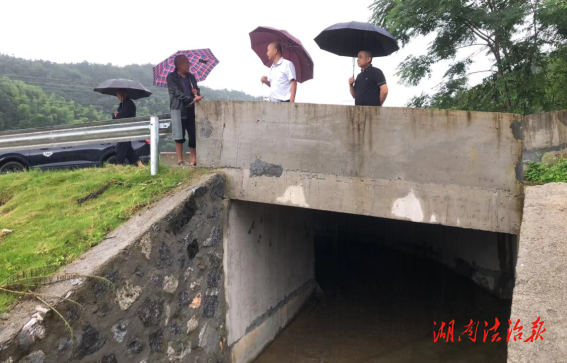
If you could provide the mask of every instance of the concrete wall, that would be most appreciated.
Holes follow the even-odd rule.
[[[524,116],[522,124],[523,134],[523,156],[524,162],[533,161],[541,161],[541,157],[546,153],[551,151],[555,151],[567,148],[567,111],[560,111],[558,112],[550,112]]]
[[[522,228],[520,238],[518,261],[516,272],[516,285],[513,297],[511,319],[514,325],[519,318],[523,329],[522,341],[509,341],[508,346],[508,361],[513,363],[550,362],[565,362],[567,358],[567,253],[567,183],[554,183],[541,186],[527,187]],[[533,342],[523,342],[532,335],[532,324],[539,316],[544,323],[541,330],[547,330],[541,334],[543,338]]]
[[[111,233],[107,239],[86,253],[64,269],[65,273],[105,277],[113,283],[114,289],[98,279],[79,278],[52,285],[42,291],[44,299],[57,308],[74,329],[74,340],[58,315],[46,305],[36,300],[26,300],[19,303],[11,310],[7,321],[0,320],[0,362],[42,363],[75,361],[112,363],[123,362],[229,362],[230,356],[226,339],[222,231],[222,217],[224,182],[221,176],[217,174],[200,181],[192,187],[165,198],[146,212],[138,215]],[[64,296],[81,303],[82,309],[69,302],[61,301]],[[74,349],[74,360],[71,356]]]
[[[224,240],[226,254],[225,259],[226,278],[225,283],[228,306],[227,318],[228,336],[228,344],[232,348],[232,363],[250,362],[260,353],[291,320],[314,290],[314,256],[312,211],[303,209],[237,201],[230,201]]]
[[[251,102],[204,102],[197,110],[198,164],[223,168],[227,179],[227,194],[231,199],[296,206],[315,209],[334,211],[518,234],[521,217],[521,162],[520,115],[415,109]]]
[[[517,251],[517,239],[515,235],[436,225],[420,224],[395,220],[333,213],[317,212],[315,216],[316,224],[316,234],[330,241],[334,239],[358,242],[386,246],[442,264],[473,281],[500,298],[511,299],[514,285],[514,274]],[[349,247],[355,244],[345,244],[345,253],[355,255],[364,255],[364,250],[349,251]]]

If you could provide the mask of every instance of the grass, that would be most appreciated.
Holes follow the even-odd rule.
[[[106,234],[128,220],[131,216],[160,199],[164,196],[190,184],[193,177],[206,174],[205,170],[182,168],[161,168],[158,176],[151,177],[148,168],[118,167],[112,165],[105,168],[95,168],[76,170],[44,172],[37,170],[14,174],[0,175],[0,229],[9,229],[15,232],[0,237],[0,282],[21,270],[52,265],[64,266],[104,239]],[[6,311],[15,300],[17,296],[0,293],[0,312]],[[79,204],[78,200],[102,189],[108,184],[110,186],[99,196]]]
[[[529,169],[525,172],[524,176],[525,180],[533,184],[543,184],[555,182],[567,182],[567,159],[559,159],[554,161],[554,164],[549,164],[537,162],[532,162],[528,163]]]

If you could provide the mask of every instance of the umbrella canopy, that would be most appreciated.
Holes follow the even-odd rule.
[[[300,83],[313,79],[314,64],[309,54],[305,49],[299,40],[284,30],[280,30],[268,27],[258,27],[250,33],[251,46],[254,51],[260,58],[265,66],[271,67],[272,63],[268,58],[266,54],[268,45],[273,42],[279,42],[282,46],[282,57],[293,63],[296,71],[296,81]]]
[[[399,48],[395,39],[389,32],[373,24],[357,22],[349,22],[345,23],[339,23],[331,26],[322,31],[315,39],[320,48],[340,56],[357,57],[358,53],[364,50],[371,51],[373,56],[379,57],[389,55],[398,50]]]
[[[103,82],[94,89],[94,91],[107,95],[116,96],[118,90],[122,89],[126,89],[128,93],[129,99],[136,100],[142,98],[149,97],[152,93],[141,84],[138,82],[126,79],[111,79]]]
[[[174,59],[177,55],[183,54],[190,60],[190,71],[195,77],[198,83],[204,81],[213,69],[219,62],[219,61],[213,54],[210,49],[198,49],[194,50],[190,50],[178,51],[154,67],[153,66],[154,84],[156,86],[163,87],[167,87],[166,76],[175,70]]]

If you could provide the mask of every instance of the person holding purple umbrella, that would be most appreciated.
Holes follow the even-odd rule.
[[[166,80],[170,98],[170,103],[172,127],[172,132],[175,143],[176,152],[179,166],[196,166],[196,142],[195,119],[195,103],[200,102],[203,98],[200,94],[200,89],[197,85],[196,77],[189,72],[190,68],[190,62],[186,55],[179,54],[174,59],[175,70],[167,75]],[[190,152],[190,165],[183,160],[183,146],[186,132],[189,138],[188,144]]]
[[[282,53],[282,45],[278,42],[273,42],[268,45],[267,52],[267,56],[272,63],[269,73],[269,76],[263,76],[260,81],[271,88],[270,101],[275,102],[295,102],[297,88],[296,73],[293,63],[283,58]]]

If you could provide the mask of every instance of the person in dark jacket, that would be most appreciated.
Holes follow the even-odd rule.
[[[115,151],[116,152],[115,159],[115,165],[122,165],[127,157],[130,164],[136,164],[140,167],[144,166],[139,159],[138,155],[133,148],[131,142],[120,142],[116,144]],[[128,96],[127,90],[117,90],[117,97],[120,101],[120,105],[113,115],[113,119],[119,119],[136,117],[136,107],[133,101]]]
[[[195,76],[189,72],[190,68],[190,63],[188,58],[184,55],[177,55],[174,60],[175,70],[166,77],[170,99],[170,105],[173,137],[176,143],[176,152],[178,161],[178,165],[183,166],[187,165],[192,166],[196,166],[196,142],[195,119],[195,103],[200,102],[203,98],[200,94],[200,89],[197,84]],[[188,144],[190,152],[190,165],[183,160],[183,146],[186,132],[189,138]]]

